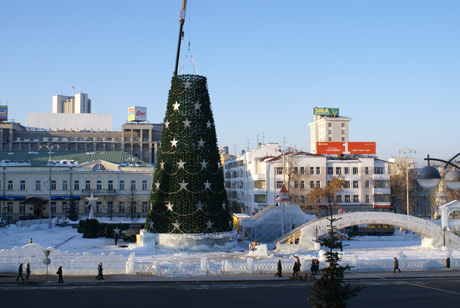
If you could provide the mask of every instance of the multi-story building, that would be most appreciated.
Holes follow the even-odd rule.
[[[310,144],[311,146],[310,153],[317,153],[317,142],[349,142],[349,122],[351,118],[339,116],[339,112],[338,109],[330,108],[314,108],[313,112],[314,114],[314,121],[308,124],[310,128]]]
[[[345,188],[337,196],[336,204],[345,211],[365,211],[388,210],[392,208],[390,200],[390,176],[387,162],[371,157],[360,156],[336,157],[300,152],[283,153],[271,146],[263,146],[258,149],[230,158],[224,163],[225,184],[228,191],[230,204],[234,212],[243,212],[247,214],[254,214],[267,206],[272,206],[276,204],[276,199],[283,184],[285,184],[292,202],[299,205],[303,208],[308,209],[308,194],[313,188],[318,187],[324,188],[333,177],[337,176],[345,180]],[[327,207],[323,199],[318,206],[322,208]]]
[[[153,167],[124,152],[119,151],[105,152],[51,152],[51,165],[49,161],[49,152],[0,152],[0,215],[3,219],[13,222],[20,219],[41,218],[48,218],[51,210],[52,217],[64,217],[68,210],[71,198],[76,204],[80,216],[89,213],[88,203],[86,198],[92,195],[97,198],[94,212],[96,216],[121,217],[136,217],[145,216],[149,208],[149,202],[151,187],[153,179]]]
[[[140,124],[130,123],[123,124],[121,131],[74,130],[53,130],[31,129],[18,123],[7,122],[5,123],[0,123],[0,151],[41,151],[43,145],[50,143],[59,145],[59,151],[123,151],[147,163],[155,164],[162,131],[162,124],[138,123]]]

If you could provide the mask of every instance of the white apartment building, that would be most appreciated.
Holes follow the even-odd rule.
[[[345,117],[341,117],[337,115],[332,116],[328,115],[314,115],[314,121],[308,124],[310,128],[310,143],[311,147],[310,152],[313,153],[317,153],[317,142],[349,142],[349,122],[352,118]]]
[[[336,202],[344,211],[370,211],[391,210],[390,193],[390,174],[387,162],[371,157],[333,157],[302,152],[294,152],[282,154],[279,150],[272,155],[263,155],[273,147],[263,146],[258,149],[231,158],[224,163],[225,184],[228,191],[230,204],[234,212],[240,212],[251,215],[268,206],[274,206],[280,190],[284,182],[289,192],[292,204],[297,204],[303,208],[308,209],[307,194],[316,186],[324,188],[334,176],[341,176],[345,181],[345,187],[342,192],[338,194]],[[323,200],[319,208],[326,209],[326,205]]]
[[[0,152],[0,217],[10,222],[14,222],[21,219],[30,219],[49,218],[50,209],[52,217],[65,217],[68,211],[70,198],[75,201],[80,215],[88,215],[89,211],[87,197],[94,196],[97,200],[93,209],[95,216],[118,217],[140,217],[145,215],[149,209],[149,201],[154,171],[153,167],[121,151],[112,152],[52,152],[52,167],[48,165],[49,152]]]

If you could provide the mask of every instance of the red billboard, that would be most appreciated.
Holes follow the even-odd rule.
[[[371,154],[376,154],[376,142],[317,142],[317,153],[320,154],[366,154],[364,155]]]

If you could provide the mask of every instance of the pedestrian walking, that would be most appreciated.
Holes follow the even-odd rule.
[[[115,246],[117,246],[117,244],[119,236],[117,232],[115,232],[114,236]]]
[[[31,274],[30,263],[27,263],[26,268],[26,280],[29,280],[30,274]]]
[[[447,257],[446,260],[446,264],[445,265],[448,270],[450,270],[450,257]]]
[[[319,273],[319,261],[320,260],[316,259],[315,264],[315,275]]]
[[[301,263],[299,257],[295,257],[297,258],[297,263],[296,261],[297,265],[297,270],[299,274],[301,270]]]
[[[297,276],[299,274],[300,270],[299,262],[297,261],[296,261],[293,266],[293,276]]]
[[[96,279],[100,280],[104,280],[103,275],[103,266],[102,261],[100,264],[99,262],[98,269],[98,274],[96,278]]]
[[[275,276],[280,277],[284,276],[282,274],[282,267],[281,260],[279,260],[277,264],[277,274],[276,272]]]
[[[395,256],[394,259],[394,272],[395,274],[396,270],[400,271],[398,272],[401,273],[401,270],[399,268],[399,262],[397,258]]]
[[[29,243],[33,243],[33,241],[31,237]]]
[[[19,278],[23,279],[21,280],[24,281],[23,274],[22,276],[23,270],[23,263],[22,262],[19,266],[18,271],[17,281],[19,281]]]
[[[58,283],[64,283],[63,278],[63,273],[62,266],[61,266],[57,269],[59,270],[55,273],[58,275],[59,279],[58,278]]]

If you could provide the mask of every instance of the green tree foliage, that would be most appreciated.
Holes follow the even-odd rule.
[[[207,82],[205,77],[194,75],[179,75],[172,78],[161,141],[150,201],[151,209],[147,215],[145,227],[149,232],[166,233],[193,233],[222,232],[231,230],[231,219],[228,208],[228,200],[224,184],[224,179],[217,147],[217,139],[207,86]]]
[[[68,210],[68,212],[67,216],[69,219],[73,221],[77,221],[78,219],[78,212],[76,203],[74,198],[72,197],[70,197],[68,205],[69,205]]]
[[[351,268],[349,265],[342,266],[340,263],[343,246],[341,239],[341,235],[337,233],[333,223],[338,220],[333,217],[333,211],[331,211],[331,215],[327,218],[330,222],[328,235],[322,238],[318,239],[318,243],[328,248],[328,250],[325,254],[328,265],[327,267],[321,269],[322,274],[320,278],[316,280],[314,284],[310,287],[311,293],[308,294],[308,298],[315,308],[338,308],[347,307],[346,301],[353,297],[355,297],[362,288],[360,286],[356,287],[352,287],[350,284],[346,284],[343,280],[345,271]]]

